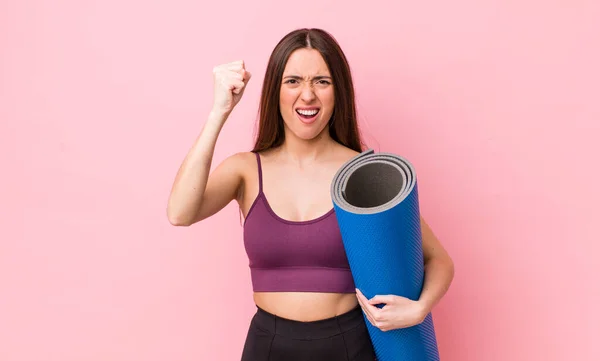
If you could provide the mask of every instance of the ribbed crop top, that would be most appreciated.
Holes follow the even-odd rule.
[[[259,192],[248,212],[243,228],[244,244],[249,260],[253,290],[257,292],[312,292],[355,293],[355,287],[335,215],[334,209],[319,217],[308,221],[292,221],[281,218],[274,212],[263,192],[260,154],[256,153],[258,167]]]

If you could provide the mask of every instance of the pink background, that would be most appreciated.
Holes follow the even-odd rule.
[[[237,211],[233,203],[215,217],[189,228],[173,228],[166,219],[166,201],[176,171],[207,116],[212,98],[212,66],[243,58],[254,75],[244,97],[221,134],[215,155],[215,164],[234,152],[250,149],[260,87],[270,51],[285,33],[300,26],[323,27],[334,34],[347,54],[355,76],[361,124],[368,144],[377,150],[396,152],[410,158],[418,169],[422,212],[456,262],[456,277],[450,290],[434,312],[441,356],[444,361],[567,360],[598,361],[600,287],[598,257],[598,171],[600,103],[600,5],[594,1],[457,1],[395,2],[301,1],[215,1],[211,6],[199,1],[1,1],[0,5],[0,164],[0,361],[93,361],[238,360],[254,307]]]

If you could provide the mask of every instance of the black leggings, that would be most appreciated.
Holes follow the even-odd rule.
[[[317,321],[303,322],[282,318],[267,312],[259,307],[251,322],[242,355],[241,361],[372,361],[376,360],[374,351],[360,306],[344,314],[335,317]]]

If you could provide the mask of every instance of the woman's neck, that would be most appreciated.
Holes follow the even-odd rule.
[[[301,139],[290,133],[286,134],[286,138],[282,145],[279,147],[281,154],[285,156],[291,161],[302,163],[306,161],[311,162],[320,159],[334,148],[336,142],[329,136],[329,131],[326,127],[321,134],[310,140]]]

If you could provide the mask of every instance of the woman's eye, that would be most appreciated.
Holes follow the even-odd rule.
[[[332,84],[327,80],[321,80],[323,79],[316,81],[316,84],[323,85],[327,85]],[[289,79],[284,82],[286,84],[299,84],[299,81],[296,79]]]

